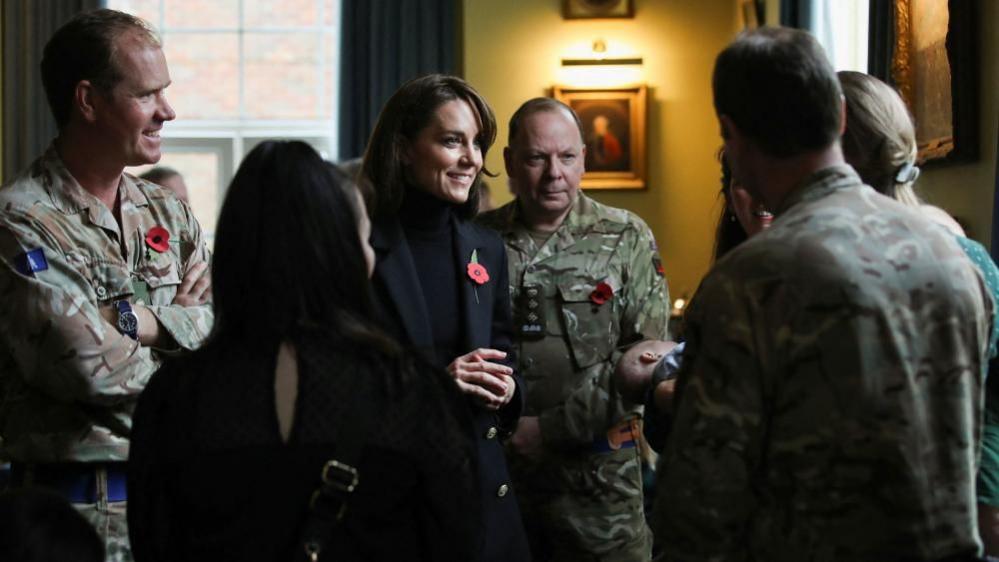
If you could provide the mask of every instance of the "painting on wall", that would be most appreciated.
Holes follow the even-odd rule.
[[[609,89],[586,89],[557,86],[553,87],[553,97],[569,105],[577,114],[581,121],[586,148],[585,165],[586,172],[582,180],[582,188],[587,189],[641,189],[645,187],[646,164],[646,103],[647,89],[644,84],[626,87]]]
[[[634,18],[634,11],[633,0],[563,0],[563,7],[562,11],[564,19],[624,18]]]
[[[915,122],[918,150],[918,162],[942,159],[949,161],[968,161],[977,158],[977,55],[974,39],[975,31],[974,2],[949,2],[945,0],[896,0],[894,24],[895,45],[891,65],[891,77],[910,110]]]

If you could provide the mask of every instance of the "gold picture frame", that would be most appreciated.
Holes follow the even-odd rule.
[[[944,0],[894,0],[894,46],[890,69],[891,77],[914,118],[918,150],[917,160],[920,164],[933,160],[953,162],[977,160],[977,93],[978,89],[976,39],[977,11],[975,2],[948,2]]]
[[[581,184],[584,189],[644,189],[646,185],[646,119],[647,87],[643,84],[611,88],[581,88],[556,85],[552,89],[552,96],[572,108],[580,118],[586,146],[585,171]]]
[[[590,19],[613,18],[634,18],[634,9],[633,0],[563,0],[562,13],[564,19]]]

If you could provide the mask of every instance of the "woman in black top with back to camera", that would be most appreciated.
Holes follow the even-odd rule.
[[[381,112],[366,151],[361,176],[373,189],[373,221],[371,241],[377,256],[373,282],[384,325],[403,341],[411,344],[442,371],[447,371],[467,398],[475,419],[469,428],[477,442],[479,498],[481,508],[478,561],[519,562],[530,558],[519,510],[511,485],[500,439],[514,429],[523,406],[521,383],[510,367],[511,320],[506,252],[499,235],[468,221],[477,212],[480,175],[486,153],[496,138],[496,124],[492,110],[478,92],[458,77],[434,74],[406,82],[390,99]]]
[[[373,324],[368,279],[373,266],[365,207],[352,183],[303,142],[268,142],[257,146],[244,161],[230,186],[218,223],[212,275],[216,313],[215,331],[202,349],[169,361],[154,375],[142,395],[134,417],[128,480],[130,537],[137,562],[198,560],[283,561],[305,559],[302,530],[310,516],[309,502],[327,460],[345,460],[348,441],[359,444],[359,484],[346,498],[346,513],[339,523],[320,520],[324,541],[318,560],[412,560],[465,562],[475,556],[474,448],[464,428],[471,422],[453,381],[420,359],[406,354]]]

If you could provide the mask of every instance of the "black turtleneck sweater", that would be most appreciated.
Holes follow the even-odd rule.
[[[443,368],[452,362],[459,354],[461,323],[458,277],[459,273],[455,256],[452,220],[452,205],[410,185],[406,191],[399,213],[399,219],[411,252],[429,316],[433,338],[437,365]]]

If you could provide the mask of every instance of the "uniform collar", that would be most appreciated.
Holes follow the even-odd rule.
[[[558,252],[575,244],[577,238],[599,219],[594,212],[594,201],[579,191],[567,216],[546,243],[544,247],[553,246],[553,252]],[[499,229],[505,241],[517,250],[530,254],[535,254],[537,259],[544,256],[549,252],[540,252],[536,254],[531,249],[538,250],[530,234],[530,230],[523,218],[523,213],[520,207],[519,201],[515,200],[503,209],[507,210],[499,221]]]
[[[64,214],[76,214],[89,208],[91,216],[98,214],[101,209],[106,209],[101,201],[82,188],[66,167],[53,142],[39,161],[33,175],[39,176],[54,206]],[[138,207],[149,206],[148,198],[138,186],[138,180],[128,174],[123,173],[119,185],[122,204],[129,202]]]
[[[775,214],[779,216],[798,204],[815,200],[823,197],[839,189],[853,185],[863,183],[859,176],[853,168],[846,164],[837,164],[817,171],[806,177],[784,200]]]

